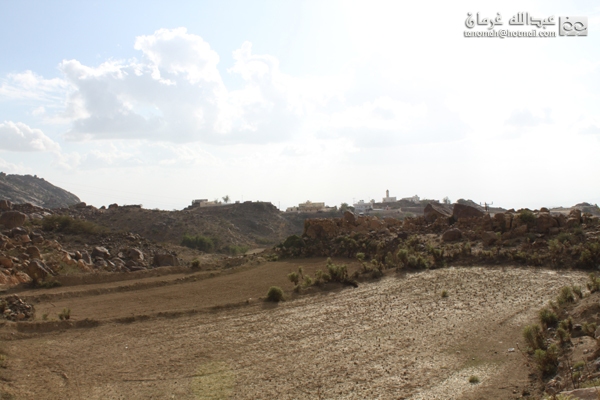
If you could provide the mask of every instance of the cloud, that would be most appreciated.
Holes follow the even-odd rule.
[[[68,84],[65,80],[58,78],[46,79],[27,69],[25,72],[16,74],[8,74],[6,78],[2,80],[0,87],[0,98],[12,100],[34,100],[48,102],[53,102],[60,101],[64,96],[68,88]]]
[[[546,123],[552,123],[551,112],[549,108],[545,108],[543,111],[544,115],[542,116],[537,116],[532,113],[529,109],[522,109],[514,110],[510,116],[505,122],[505,125],[519,128],[524,127],[534,127]]]
[[[0,150],[23,152],[35,152],[52,151],[56,152],[60,151],[60,146],[43,133],[40,129],[33,129],[23,123],[19,122],[15,123],[10,121],[6,121],[0,125]]]

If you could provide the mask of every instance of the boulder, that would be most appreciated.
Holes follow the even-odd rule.
[[[94,259],[99,258],[105,259],[109,259],[110,257],[110,252],[104,247],[94,247],[92,251],[91,257]]]
[[[520,225],[520,226],[512,230],[512,232],[511,236],[514,238],[524,236],[528,233],[528,228],[526,224],[522,225]]]
[[[445,205],[437,203],[429,203],[424,209],[424,217],[427,222],[432,222],[439,218],[449,218],[452,214],[452,210],[449,205]]]
[[[143,261],[144,259],[144,255],[142,251],[136,248],[130,248],[127,253],[128,257],[134,260],[139,261]]]
[[[484,213],[480,210],[472,206],[463,204],[455,203],[453,209],[453,217],[457,220],[468,218],[478,218],[482,217]]]
[[[0,200],[0,211],[8,211],[12,210],[12,205],[11,201],[7,200]]]
[[[572,209],[569,214],[569,218],[575,218],[579,220],[581,220],[581,210],[577,209]]]
[[[577,389],[569,391],[565,391],[558,393],[562,396],[561,398],[565,399],[592,400],[596,400],[598,397],[598,392],[597,388],[593,387],[591,388]]]
[[[355,225],[356,221],[356,217],[354,213],[348,210],[344,212],[343,219],[344,222],[349,225]]]
[[[39,248],[38,248],[35,246],[29,246],[28,248],[27,246],[26,253],[28,254],[33,258],[41,259],[42,258],[41,255]]]
[[[493,229],[493,222],[489,213],[487,213],[483,215],[481,223],[481,226],[484,231],[488,231]]]
[[[506,226],[506,214],[502,213],[496,213],[493,218],[492,221],[494,230],[495,229],[497,229],[503,232],[511,228]]]
[[[559,227],[564,227],[566,225],[566,221],[567,219],[565,215],[564,214],[560,214],[556,216],[557,222],[558,220]]]
[[[81,252],[81,260],[82,260],[87,264],[92,264],[92,260],[90,254],[85,250]]]
[[[450,229],[443,233],[441,240],[445,242],[460,240],[462,237],[462,233],[459,229],[455,228],[451,229]]]
[[[387,217],[385,219],[384,217],[384,222],[385,226],[389,228],[392,227],[399,227],[402,225],[402,221],[395,218]]]
[[[33,281],[41,281],[49,275],[53,275],[52,271],[46,265],[43,260],[39,260],[33,259],[35,260],[31,260],[25,268],[25,271]]]
[[[0,256],[0,266],[9,269],[13,267],[13,261],[9,258],[4,256]]]
[[[169,254],[155,254],[153,260],[153,264],[157,266],[178,266],[179,262],[176,256]]]
[[[537,217],[535,223],[535,227],[538,232],[543,233],[548,233],[550,229],[554,227],[558,227],[558,221],[552,217],[549,213],[540,212]]]
[[[5,211],[0,216],[0,225],[4,225],[6,228],[11,229],[17,227],[23,226],[27,219],[27,215],[18,211]]]
[[[566,227],[568,228],[572,228],[576,227],[580,225],[580,218],[570,217],[566,220]]]
[[[488,246],[494,243],[498,240],[498,237],[494,231],[484,231],[486,232],[482,232],[481,237],[482,240],[486,246]]]
[[[336,222],[332,219],[307,219],[304,223],[304,229],[303,236],[307,236],[311,238],[328,238],[338,236],[339,229]]]

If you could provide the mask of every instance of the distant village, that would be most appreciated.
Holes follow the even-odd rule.
[[[373,199],[369,201],[361,200],[351,205],[343,203],[341,207],[355,212],[356,214],[363,215],[377,214],[383,216],[390,216],[407,213],[418,213],[422,212],[423,205],[420,204],[421,200],[418,195],[399,199],[390,196],[389,190],[386,190],[385,196],[379,203]],[[339,210],[338,206],[328,206],[323,202],[315,202],[308,200],[306,202],[300,203],[296,206],[288,207],[285,212],[288,213],[327,213],[336,212]],[[193,200],[190,208],[201,207],[215,207],[230,204],[228,195],[221,201],[217,199],[210,201],[207,199],[201,199]],[[235,205],[241,201],[235,201]]]

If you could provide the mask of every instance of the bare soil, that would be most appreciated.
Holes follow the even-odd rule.
[[[541,306],[555,296],[562,285],[585,284],[586,272],[560,272],[531,268],[450,268],[406,274],[391,272],[380,280],[361,283],[358,288],[338,285],[296,296],[286,275],[302,265],[307,274],[326,266],[323,258],[263,263],[224,271],[204,271],[115,282],[20,292],[20,296],[36,304],[36,322],[6,323],[0,326],[1,352],[5,357],[0,373],[0,398],[31,399],[485,399],[513,399],[539,394],[540,382],[518,349],[523,326],[534,321]],[[260,299],[272,285],[283,287],[289,300],[274,305]],[[54,319],[64,307],[72,309],[70,322],[40,321],[43,313]],[[339,259],[335,263],[347,262],[351,271],[359,267],[357,263]],[[479,384],[468,383],[471,376],[478,376]],[[449,297],[440,296],[446,289]]]

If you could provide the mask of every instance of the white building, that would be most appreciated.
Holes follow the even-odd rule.
[[[374,200],[371,200],[371,202],[365,202],[364,200],[359,200],[359,202],[354,204],[353,204],[356,213],[362,213],[367,212],[373,209]]]
[[[383,203],[387,203],[396,202],[396,197],[390,197],[389,194],[389,190],[386,190],[386,197],[384,197],[382,201]]]

